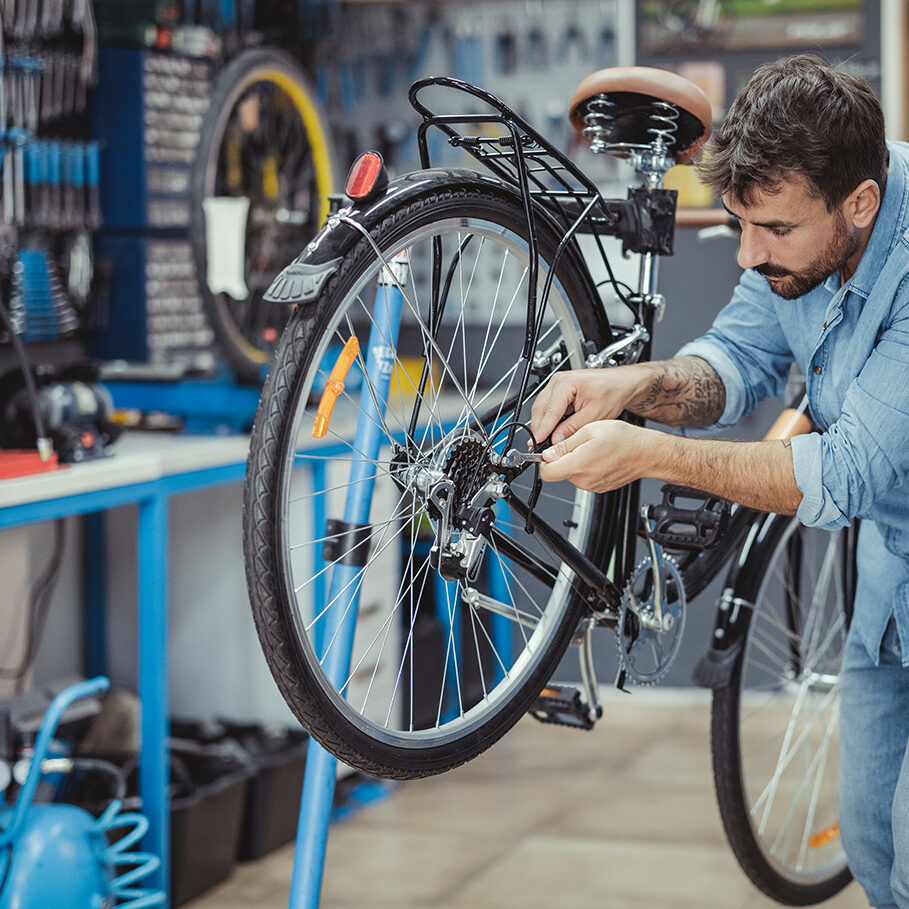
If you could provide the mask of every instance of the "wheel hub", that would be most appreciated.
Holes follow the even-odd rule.
[[[430,552],[430,563],[446,580],[474,582],[477,578],[487,543],[487,535],[494,519],[492,504],[497,496],[489,482],[496,477],[496,470],[487,441],[477,432],[460,428],[445,438],[437,447],[431,459],[415,463],[404,449],[397,451],[391,460],[390,471],[400,487],[410,489],[425,506],[434,527],[436,538]]]

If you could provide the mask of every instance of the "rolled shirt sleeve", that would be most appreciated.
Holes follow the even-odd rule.
[[[905,318],[893,322],[881,335],[869,359],[848,388],[840,416],[824,433],[794,437],[791,443],[796,484],[804,496],[796,514],[802,523],[827,529],[842,527],[855,517],[867,516],[873,505],[895,486],[909,482],[909,318],[909,307],[907,303]]]
[[[780,395],[784,388],[792,361],[797,359],[808,380],[809,405],[826,431],[796,437],[791,441],[795,482],[803,496],[796,515],[803,524],[832,530],[844,526],[857,516],[886,521],[905,520],[905,493],[899,494],[899,516],[891,508],[891,491],[909,487],[909,282],[906,271],[908,237],[900,241],[865,292],[823,285],[796,301],[781,300],[771,293],[762,276],[746,270],[729,302],[705,335],[680,349],[678,355],[698,356],[710,364],[723,382],[726,393],[725,409],[716,423],[701,430],[685,430],[686,436],[711,432],[734,425],[762,400]],[[828,319],[837,313],[849,312],[849,320],[827,331]]]

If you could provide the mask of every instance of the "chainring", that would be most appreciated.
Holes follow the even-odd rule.
[[[686,614],[686,598],[681,571],[672,557],[660,552],[661,573],[663,592],[662,612],[664,617],[671,616],[671,626],[662,631],[642,624],[641,617],[652,617],[654,613],[654,587],[652,573],[652,559],[649,555],[639,563],[625,589],[616,630],[620,663],[628,679],[639,685],[654,684],[664,677],[678,653],[684,630]]]

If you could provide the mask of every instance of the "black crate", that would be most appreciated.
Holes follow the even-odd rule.
[[[170,741],[172,777],[170,848],[171,906],[178,907],[230,877],[236,863],[249,782],[254,772],[245,755],[231,743],[197,744],[174,738]]]
[[[294,840],[297,828],[307,751],[308,737],[305,732],[281,727],[266,727],[254,724],[244,725],[225,722],[227,734],[239,743],[250,758],[253,772],[248,785],[239,849],[239,858],[244,861],[257,859]]]

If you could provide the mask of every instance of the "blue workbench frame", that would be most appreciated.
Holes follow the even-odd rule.
[[[138,507],[137,549],[138,637],[138,695],[142,706],[139,788],[149,827],[143,847],[160,857],[161,865],[146,884],[169,892],[170,868],[168,715],[169,711],[168,661],[167,656],[169,499],[179,494],[244,481],[247,459],[165,475],[149,480],[0,507],[0,530],[81,515],[85,523],[83,565],[85,611],[83,649],[86,676],[107,675],[107,624],[105,511],[130,504]],[[307,762],[307,780],[301,805],[289,902],[290,909],[313,909],[319,902],[335,778],[335,760],[313,742]],[[325,463],[321,461],[309,465],[314,486],[325,485]],[[368,788],[361,801],[369,802],[388,793],[387,785]],[[507,648],[507,622],[494,624],[494,634]],[[315,522],[323,521],[321,497],[316,497]],[[324,578],[315,595],[325,597]]]
[[[106,591],[104,511],[126,505],[138,505],[137,555],[138,619],[138,695],[142,704],[139,779],[144,812],[150,823],[144,846],[160,857],[161,865],[147,885],[169,891],[169,802],[167,794],[169,757],[167,740],[169,699],[167,662],[168,552],[168,502],[171,496],[243,480],[246,466],[245,461],[173,474],[151,480],[0,508],[0,530],[73,516],[85,516],[85,663],[88,676],[106,674]]]

